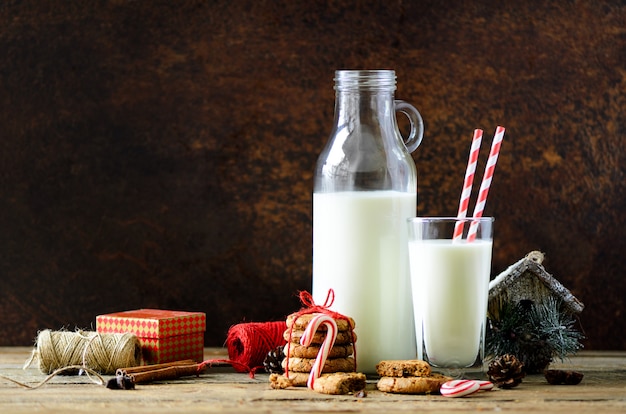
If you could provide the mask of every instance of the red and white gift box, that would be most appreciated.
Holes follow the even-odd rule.
[[[132,333],[137,336],[142,347],[143,364],[154,364],[189,359],[199,362],[203,362],[204,338],[204,333],[206,329],[206,313],[163,310],[155,309],[140,309],[101,315],[96,317],[96,330],[100,333]]]

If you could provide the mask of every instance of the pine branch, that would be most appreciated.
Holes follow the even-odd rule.
[[[560,358],[561,361],[569,355],[573,354],[582,348],[582,344],[578,341],[584,338],[583,335],[574,328],[575,321],[571,315],[559,311],[561,308],[561,303],[553,298],[549,298],[543,306],[534,306],[530,318],[540,335],[552,349],[552,356]]]
[[[583,335],[574,328],[575,321],[570,314],[560,311],[562,303],[554,298],[549,298],[542,304],[537,304],[529,300],[523,300],[516,304],[505,303],[499,311],[495,313],[499,318],[490,318],[486,338],[486,353],[491,359],[509,353],[517,356],[524,364],[529,373],[542,371],[556,356],[562,360],[582,348],[579,340],[583,339]]]

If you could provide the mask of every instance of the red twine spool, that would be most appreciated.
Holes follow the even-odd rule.
[[[252,374],[258,369],[263,367],[263,362],[269,351],[286,344],[283,335],[287,327],[285,321],[278,321],[276,322],[252,323],[243,323],[232,326],[229,330],[226,341],[229,358],[234,369],[239,372],[249,372]]]

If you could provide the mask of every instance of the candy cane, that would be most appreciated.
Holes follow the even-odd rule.
[[[453,380],[445,383],[441,385],[440,391],[441,395],[448,397],[460,397],[472,394],[480,389],[480,385],[476,381],[470,380]]]
[[[337,325],[335,320],[331,317],[325,314],[318,314],[317,316],[313,317],[307,326],[300,340],[301,345],[308,346],[312,343],[313,337],[320,325],[324,324],[327,328],[327,333],[313,366],[307,382],[307,386],[309,389],[313,389],[315,380],[321,376],[325,364],[331,349],[336,341],[337,333]]]
[[[492,389],[494,385],[490,381],[474,380],[452,380],[443,384],[440,389],[440,393],[444,396],[449,397],[460,397],[472,394],[479,391],[487,391]]]

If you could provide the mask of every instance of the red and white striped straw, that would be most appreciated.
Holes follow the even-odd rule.
[[[472,140],[470,150],[468,162],[466,170],[465,177],[458,210],[457,218],[462,219],[466,217],[474,179],[481,144],[483,135],[483,130],[475,128]],[[464,221],[458,221],[455,226],[453,240],[461,240],[464,227]]]
[[[479,192],[477,201],[474,209],[473,218],[478,218],[482,217],[497,161],[501,145],[505,132],[505,128],[501,126],[498,126],[494,135],[487,164],[484,173]],[[472,221],[468,234],[467,239],[469,241],[475,240],[478,227],[478,221]]]

